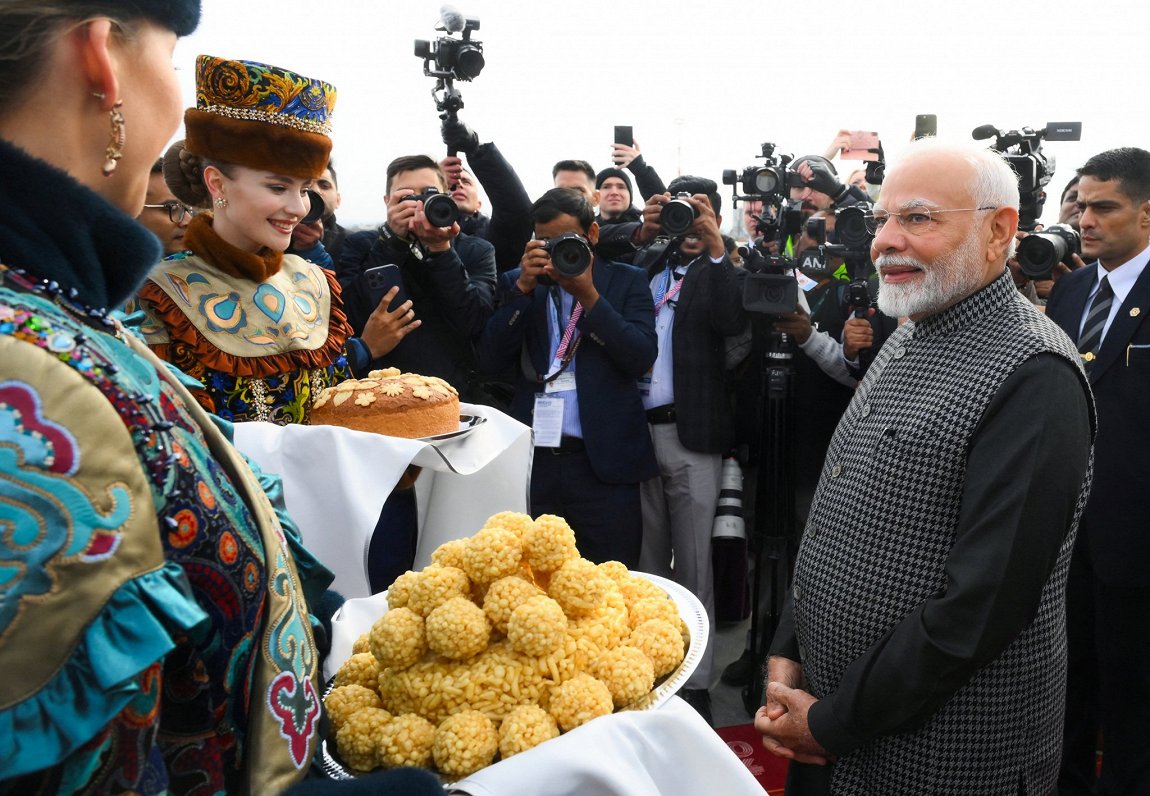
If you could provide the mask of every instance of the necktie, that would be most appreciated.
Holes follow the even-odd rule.
[[[1078,349],[1080,353],[1087,354],[1096,353],[1102,340],[1103,330],[1107,321],[1114,295],[1107,277],[1103,276],[1086,318],[1079,338]],[[1088,357],[1087,364],[1091,362],[1094,357]]]

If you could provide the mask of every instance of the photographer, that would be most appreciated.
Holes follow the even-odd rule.
[[[644,274],[638,269],[591,255],[599,234],[591,206],[582,194],[570,189],[551,189],[532,205],[535,239],[526,244],[521,266],[499,276],[501,305],[488,323],[478,343],[479,365],[485,373],[500,373],[513,366],[519,371],[509,414],[534,428],[536,445],[531,473],[530,514],[550,513],[565,517],[574,530],[580,552],[591,561],[619,560],[630,568],[637,568],[642,537],[639,483],[658,473],[637,381],[652,366],[657,353],[653,306]]]
[[[632,140],[632,145],[617,143],[612,144],[612,161],[617,169],[627,169],[635,178],[641,197],[645,200],[652,196],[665,193],[667,189],[655,169],[646,163],[640,151],[638,142]]]
[[[625,171],[618,168],[609,167],[596,174],[595,187],[599,195],[599,213],[596,218],[602,232],[604,227],[619,223],[639,221],[643,216],[633,205],[633,192],[630,178]]]
[[[473,339],[479,335],[493,310],[496,267],[493,246],[482,239],[460,234],[458,221],[439,227],[427,220],[428,201],[451,204],[443,172],[432,158],[420,155],[396,158],[387,168],[388,220],[377,230],[348,235],[337,273],[343,290],[348,319],[358,334],[375,308],[383,301],[398,304],[410,299],[413,308],[394,331],[391,348],[374,362],[373,367],[387,367],[441,377],[457,388],[463,400],[477,400],[473,392],[474,366]]]
[[[460,208],[460,232],[489,241],[494,246],[497,268],[501,272],[517,266],[524,246],[531,236],[531,226],[528,220],[531,201],[519,177],[493,142],[479,143],[478,134],[456,117],[443,119],[441,126],[442,139],[449,149],[465,155],[470,173],[464,168],[459,157],[449,156],[440,161],[453,197]],[[481,205],[475,180],[481,185],[491,202],[490,218],[480,212]]]
[[[714,180],[684,175],[672,180],[668,193],[648,198],[639,235],[645,241],[652,240],[656,227],[665,235],[661,219],[673,194],[689,204],[695,218],[689,229],[673,238],[667,249],[646,268],[655,307],[659,354],[651,370],[639,382],[660,470],[659,475],[642,483],[643,537],[640,570],[671,578],[697,595],[714,624],[715,610],[711,537],[715,507],[718,501],[723,454],[735,445],[734,425],[726,389],[725,338],[743,331],[747,318],[741,302],[746,272],[732,265],[719,228],[721,201]],[[709,643],[700,664],[679,693],[710,722],[710,686],[713,661],[713,643]]]

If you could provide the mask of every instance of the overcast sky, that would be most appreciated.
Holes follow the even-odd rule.
[[[467,16],[479,16],[487,66],[473,83],[458,83],[466,105],[459,115],[486,141],[494,141],[516,169],[533,198],[550,187],[550,168],[560,158],[584,158],[598,169],[608,165],[614,124],[631,124],[646,159],[666,181],[682,172],[720,179],[722,169],[750,166],[765,140],[794,155],[821,153],[839,128],[878,130],[891,162],[912,133],[916,113],[937,113],[939,136],[967,138],[977,125],[1041,128],[1050,121],[1082,121],[1082,142],[1051,142],[1043,148],[1057,163],[1044,220],[1056,216],[1058,195],[1075,168],[1096,151],[1127,144],[1150,148],[1150,112],[1145,65],[1150,5],[1132,0],[1083,2],[908,2],[904,0],[735,2],[731,0],[583,0],[462,0],[454,5]],[[434,38],[441,2],[378,0],[203,0],[203,21],[195,34],[180,42],[175,56],[187,104],[194,104],[194,58],[198,53],[267,62],[331,82],[338,88],[333,147],[343,199],[340,221],[353,226],[382,221],[385,166],[395,156],[420,153],[444,155],[429,79],[413,52],[413,40]],[[724,214],[730,222],[729,190],[724,189]]]

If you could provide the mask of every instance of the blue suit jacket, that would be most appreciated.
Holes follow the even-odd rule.
[[[1144,586],[1150,569],[1150,320],[1150,267],[1144,269],[1111,324],[1088,376],[1097,408],[1098,432],[1094,449],[1094,471],[1092,491],[1079,527],[1079,544],[1085,544],[1097,577],[1114,586]],[[1097,269],[1092,266],[1064,275],[1054,286],[1047,305],[1047,315],[1075,341]]]
[[[601,297],[590,312],[583,313],[576,327],[583,338],[575,357],[575,374],[580,418],[587,454],[596,476],[605,483],[636,483],[658,474],[654,451],[636,380],[654,364],[657,351],[653,304],[644,272],[632,266],[596,258],[592,278]],[[535,376],[546,373],[550,362],[549,288],[539,286],[529,295],[519,294],[514,287],[521,270],[514,269],[500,276],[499,291],[504,303],[490,319],[478,343],[479,369],[495,375],[512,366],[519,370],[510,414],[526,424],[532,425],[535,395],[544,389]]]

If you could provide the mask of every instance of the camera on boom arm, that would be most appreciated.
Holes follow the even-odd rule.
[[[454,81],[471,81],[479,75],[485,65],[482,42],[471,38],[471,34],[480,28],[479,17],[465,16],[452,7],[444,5],[441,9],[440,20],[435,29],[447,33],[434,41],[415,40],[413,53],[424,61],[424,74],[437,79],[431,93],[441,118],[445,120],[455,120],[459,111],[464,105],[462,95],[454,85]],[[453,38],[455,33],[462,33],[461,38]]]

